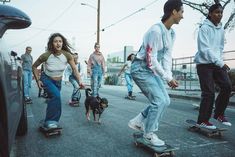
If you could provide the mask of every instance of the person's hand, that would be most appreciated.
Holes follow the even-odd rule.
[[[224,70],[228,72],[230,69],[228,65],[227,64],[223,64],[225,65],[221,68]]]
[[[41,80],[38,80],[37,82],[38,88],[43,89],[43,84]]]
[[[83,83],[79,83],[80,89],[85,89],[85,85]]]
[[[178,83],[176,80],[172,79],[169,83],[168,81],[168,86],[172,88],[172,89],[176,89],[174,88],[178,87],[179,84]]]

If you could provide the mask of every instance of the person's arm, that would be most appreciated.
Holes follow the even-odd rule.
[[[68,62],[70,65],[72,69],[72,71],[74,75],[78,81],[79,82],[79,86],[82,88],[84,88],[84,86],[81,79],[80,74],[78,71],[77,66],[76,67],[75,63],[73,59],[70,59]]]
[[[105,65],[106,67],[105,63],[105,59],[103,55],[102,56],[102,62],[101,63],[102,67],[103,75],[105,74]]]
[[[92,73],[91,69],[92,63],[92,57],[91,59],[92,54],[91,54],[87,62],[87,71],[88,75],[90,75],[91,77]]]
[[[162,41],[162,37],[160,33],[155,31],[151,31],[150,33],[149,31],[148,37],[145,42],[146,57],[147,65],[154,73],[159,75],[165,80],[168,82],[169,82],[173,79],[170,75],[166,73],[157,59],[159,57],[157,57],[160,44],[159,40],[160,41]]]
[[[119,73],[118,74],[119,77],[124,70],[127,65],[128,64],[124,64]]]
[[[39,75],[39,70],[38,72],[37,68],[42,62],[41,57],[41,55],[35,62],[32,66],[32,71],[35,79],[37,83],[38,87],[42,89],[43,84],[40,80]]]

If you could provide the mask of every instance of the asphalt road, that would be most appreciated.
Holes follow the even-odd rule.
[[[104,112],[102,116],[102,121],[100,125],[92,121],[88,122],[85,117],[84,97],[85,93],[82,89],[82,95],[80,107],[70,107],[68,104],[68,100],[72,91],[72,85],[63,85],[61,95],[62,93],[63,111],[60,123],[63,128],[62,135],[48,138],[38,131],[38,125],[40,120],[44,118],[46,108],[45,99],[37,97],[38,91],[34,84],[32,94],[33,92],[33,104],[27,106],[28,116],[28,134],[23,137],[17,137],[12,153],[11,157],[151,157],[153,154],[145,149],[137,147],[134,144],[132,135],[135,131],[127,127],[128,121],[139,113],[148,103],[147,99],[140,93],[134,93],[137,97],[135,101],[124,99],[125,93],[126,92],[115,89],[116,88],[110,89],[101,88],[100,96],[108,98],[109,102],[109,106]],[[159,131],[157,133],[160,138],[165,140],[169,144],[180,149],[174,152],[176,157],[200,157],[204,156],[211,157],[235,157],[235,109],[231,108],[227,110],[226,114],[233,125],[229,130],[225,132],[222,138],[209,138],[199,134],[187,131],[188,124],[184,122],[187,119],[196,119],[197,117],[198,111],[194,109],[190,100],[171,99],[171,104],[168,109],[162,120]],[[218,126],[222,125],[212,120]]]

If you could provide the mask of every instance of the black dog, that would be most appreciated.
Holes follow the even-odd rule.
[[[96,120],[96,114],[100,115],[98,117],[98,122],[100,122],[100,117],[104,110],[104,109],[108,107],[108,100],[105,98],[95,97],[91,96],[91,90],[92,89],[89,88],[85,89],[86,97],[85,101],[86,115],[87,120],[90,120],[90,110],[92,110],[94,119],[95,122]]]

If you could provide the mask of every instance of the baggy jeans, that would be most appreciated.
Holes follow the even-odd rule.
[[[133,91],[133,86],[132,79],[133,81],[131,74],[129,73],[125,73],[126,86],[127,86],[128,93]]]
[[[92,96],[96,97],[99,96],[99,88],[101,87],[101,83],[103,75],[102,69],[101,65],[95,64],[94,66],[93,64],[92,71],[91,82]]]
[[[32,79],[32,71],[28,70],[23,70],[23,74],[24,88],[24,96],[25,98],[29,98],[30,96],[30,91]]]
[[[46,113],[45,123],[50,122],[58,122],[61,116],[61,97],[60,93],[61,89],[61,80],[57,81],[53,80],[48,76],[44,73],[42,73],[41,80],[42,81],[44,86],[45,86],[46,90],[50,96],[50,98],[47,102],[47,106]]]
[[[218,66],[217,66],[213,64],[199,64],[201,65],[197,65],[197,73],[199,78],[201,91],[201,100],[198,119],[198,123],[204,122],[205,121],[209,121],[210,118],[212,113],[214,101],[215,101],[215,108],[214,113],[214,117],[216,118],[219,116],[223,116],[226,108],[229,102],[230,95],[232,88],[231,82],[226,71]],[[220,87],[220,91],[216,99],[216,101],[215,98],[215,83]]]
[[[73,92],[71,98],[72,101],[80,101],[81,95],[80,88],[79,90],[80,86],[79,88],[79,83],[76,78],[72,75],[70,75],[69,78],[69,80],[73,86]]]
[[[152,70],[148,68],[145,61],[139,60],[134,60],[131,66],[131,74],[135,82],[140,89],[147,98],[149,100],[150,104],[141,112],[142,114],[145,118],[143,122],[144,124],[144,132],[146,133],[150,133],[158,130],[160,120],[165,112],[170,103],[170,99],[166,89],[164,85],[163,81],[160,76],[156,76],[152,71]]]

